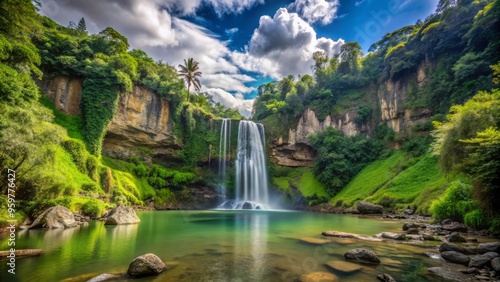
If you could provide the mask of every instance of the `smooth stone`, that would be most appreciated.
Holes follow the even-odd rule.
[[[78,226],[77,222],[75,221],[73,213],[65,207],[61,206],[56,206],[49,208],[39,215],[36,219],[29,227],[29,229],[38,228],[72,228]]]
[[[441,240],[438,236],[434,236],[429,234],[422,234],[422,238],[426,241],[441,241]]]
[[[344,253],[344,257],[348,260],[365,263],[380,264],[380,260],[376,255],[374,252],[361,248],[355,248],[357,249],[350,250]]]
[[[456,263],[464,265],[468,265],[470,260],[471,260],[470,257],[467,256],[461,253],[454,251],[444,251],[446,252],[441,252],[441,256],[446,260],[450,262]]]
[[[467,242],[466,238],[464,238],[464,237],[460,235],[461,234],[457,232],[453,232],[448,239],[449,242]]]
[[[441,267],[432,267],[428,268],[429,272],[430,272],[435,275],[446,279],[449,280],[461,282],[466,281],[470,281],[472,280],[470,276],[462,273],[448,266],[443,266]]]
[[[383,232],[382,232],[381,237],[383,238],[395,240],[404,240],[406,239],[406,235],[402,233]]]
[[[301,282],[337,282],[339,281],[337,277],[334,274],[326,272],[311,272],[313,273],[308,273],[301,276],[300,279]]]
[[[387,282],[396,282],[396,280],[391,276],[388,274],[385,273],[377,275],[377,278],[382,281]]]
[[[463,254],[475,254],[474,250],[473,250],[470,248],[465,248],[452,243],[445,243],[447,242],[440,244],[439,250],[440,252],[449,251],[454,251],[459,252]]]
[[[320,245],[331,243],[331,241],[327,239],[323,239],[310,237],[306,237],[298,239],[302,242],[304,242],[309,244]]]
[[[112,225],[133,224],[138,224],[140,221],[132,207],[128,206],[123,206],[123,205],[117,207],[110,211],[106,217],[106,220],[105,225]]]
[[[105,273],[92,278],[86,281],[87,282],[100,282],[107,281],[115,279],[119,277],[118,275],[109,274]]]
[[[489,252],[495,252],[500,253],[500,242],[491,242],[487,243],[482,243],[477,246],[477,251],[479,254],[483,254]]]
[[[469,267],[472,267],[481,268],[487,265],[495,258],[500,256],[498,253],[494,252],[489,252],[479,255],[472,256],[469,263]]]
[[[383,214],[383,206],[379,205],[377,205],[367,202],[359,202],[356,207],[358,211],[362,214]]]
[[[352,273],[362,269],[363,268],[359,265],[354,263],[343,261],[329,261],[331,262],[327,262],[326,265],[335,270],[346,273]]]
[[[160,273],[166,269],[166,265],[164,263],[159,257],[151,253],[146,254],[136,258],[131,262],[127,271],[127,274],[133,277],[156,275]]]
[[[494,258],[491,262],[491,265],[493,269],[494,270],[498,273],[500,273],[500,258],[496,257],[498,258]]]

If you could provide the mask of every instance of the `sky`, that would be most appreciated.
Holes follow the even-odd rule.
[[[322,51],[331,56],[339,52],[340,46],[346,42],[357,41],[366,55],[371,44],[387,33],[424,19],[434,12],[439,0],[257,0],[47,0],[41,0],[40,13],[51,18],[65,27],[71,22],[77,23],[83,16],[89,33],[97,33],[109,26],[126,36],[132,49],[142,49],[156,60],[161,60],[175,67],[183,63],[184,59],[192,58],[200,63],[202,91],[212,95],[213,100],[231,108],[237,109],[246,117],[251,115],[252,105],[259,85],[291,75],[311,74],[312,54],[316,51]]]

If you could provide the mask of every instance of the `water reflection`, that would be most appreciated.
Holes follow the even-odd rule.
[[[266,264],[266,256],[268,252],[267,248],[268,224],[269,214],[266,212],[252,212],[248,213],[240,213],[236,214],[234,219],[236,228],[239,232],[234,232],[234,248],[235,252],[234,260],[235,264],[241,264],[244,259],[248,258],[248,264],[244,266],[247,267],[248,274],[247,278],[252,278],[249,280],[259,281],[263,281]]]

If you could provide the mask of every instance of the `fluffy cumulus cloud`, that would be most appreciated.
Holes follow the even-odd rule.
[[[255,30],[247,47],[246,53],[233,52],[231,58],[234,63],[245,70],[257,72],[279,79],[289,74],[296,75],[310,73],[313,62],[312,56],[315,51],[323,51],[330,56],[339,52],[341,46],[345,41],[341,39],[334,41],[328,38],[317,38],[316,33],[313,28],[296,13],[291,13],[285,8],[280,8],[272,18],[268,16],[261,16],[259,23],[259,27]]]
[[[89,32],[96,33],[110,26],[127,37],[132,48],[142,49],[155,59],[164,61],[174,66],[183,63],[183,59],[192,57],[200,63],[200,68],[203,73],[201,80],[205,90],[216,89],[225,91],[226,96],[231,95],[229,91],[239,93],[248,93],[255,89],[245,86],[245,83],[253,81],[252,77],[241,74],[237,66],[229,60],[231,52],[224,43],[208,30],[200,26],[174,16],[167,8],[174,8],[179,10],[183,13],[193,12],[201,2],[196,0],[175,1],[179,6],[173,7],[174,0],[165,0],[143,1],[137,0],[112,0],[106,1],[92,0],[66,1],[62,4],[48,5],[43,5],[49,2],[42,2],[41,13],[50,17],[64,25],[72,21],[76,21],[83,17],[85,18]],[[228,9],[235,9],[236,12],[262,1],[255,0],[251,1],[210,0],[209,2],[222,13]],[[249,103],[240,99],[229,99],[219,99],[224,105],[234,108],[243,109],[245,113],[249,113],[248,108]],[[220,93],[215,90],[208,93]]]
[[[287,7],[292,11],[296,12],[305,20],[310,23],[319,23],[324,25],[331,23],[336,16],[338,10],[339,4],[339,0],[294,0],[296,1]]]
[[[291,13],[285,8],[279,9],[273,17],[263,16],[244,52],[228,50],[227,42],[221,41],[219,37],[203,27],[179,18],[179,15],[194,13],[199,6],[205,4],[212,5],[218,14],[237,13],[263,2],[263,0],[153,0],[149,1],[133,0],[78,0],[66,1],[44,0],[42,4],[41,13],[64,25],[84,17],[90,33],[97,33],[109,26],[127,37],[132,48],[142,49],[155,59],[164,61],[174,66],[182,64],[184,59],[192,57],[200,63],[202,90],[212,94],[215,100],[229,107],[237,109],[246,116],[250,115],[253,101],[241,98],[255,89],[246,85],[255,80],[251,76],[243,74],[242,69],[278,79],[290,74],[302,74],[311,73],[312,53],[320,49],[331,55],[338,52],[343,40],[334,41],[326,38],[317,38],[314,29],[301,16],[311,21],[317,13],[311,12],[312,6],[323,7],[325,2],[329,11],[325,17],[332,17],[333,2],[315,0],[296,0],[295,7],[303,14]],[[226,31],[229,34],[238,32],[237,27]],[[301,3],[309,3],[311,8],[305,9]]]

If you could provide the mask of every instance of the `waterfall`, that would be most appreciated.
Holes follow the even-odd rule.
[[[218,192],[219,198],[225,201],[227,197],[226,186],[225,188],[226,178],[226,170],[229,162],[228,158],[230,149],[231,125],[231,119],[223,119],[221,126],[220,138],[219,151],[219,173],[218,177],[219,179]]]
[[[268,195],[268,179],[265,152],[265,139],[264,128],[262,124],[258,124],[250,121],[240,121],[239,125],[238,134],[237,154],[235,164],[236,182],[235,193],[236,199],[224,202],[220,207],[227,209],[268,209],[269,200]]]

